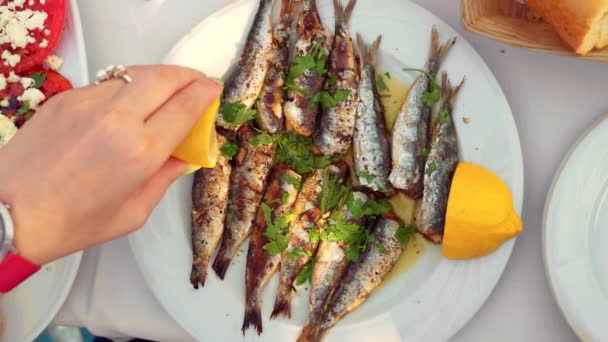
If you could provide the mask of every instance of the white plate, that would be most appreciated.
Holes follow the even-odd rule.
[[[498,281],[512,250],[513,241],[509,241],[495,253],[487,257],[467,262],[455,262],[442,259],[439,248],[430,248],[413,268],[372,296],[363,306],[343,320],[328,336],[328,340],[363,341],[381,337],[383,341],[400,340],[446,340],[459,330],[477,311],[487,298]],[[153,214],[145,228],[129,237],[137,261],[151,290],[174,319],[198,340],[217,341],[242,340],[241,328],[244,306],[244,279],[247,243],[241,247],[242,252],[235,258],[223,283],[210,271],[205,288],[195,291],[189,281],[192,257],[190,235],[191,177],[185,177],[172,186]],[[464,38],[460,37],[444,65],[453,80],[459,80],[466,74],[467,82],[459,98],[455,116],[463,159],[480,164],[494,171],[505,180],[513,192],[516,208],[520,211],[523,194],[523,167],[518,135],[508,104],[491,71]],[[410,83],[415,75],[398,71],[405,67],[422,67],[427,56],[431,26],[437,24],[444,39],[457,33],[445,23],[419,6],[407,1],[375,0],[359,0],[352,21],[352,32],[361,32],[368,41],[383,33],[381,65],[393,75]],[[167,58],[167,62],[193,67],[214,75],[223,75],[236,61],[259,1],[248,0],[233,3],[203,21],[178,43]],[[303,289],[294,300],[294,320],[268,320],[272,306],[277,277],[266,288],[263,307],[264,341],[295,341],[307,314],[307,292]],[[326,26],[333,27],[333,11],[330,0],[319,0],[320,13]],[[462,116],[471,118],[468,126],[463,123]],[[250,330],[246,339],[257,339]]]
[[[596,341],[605,340],[608,336],[608,327],[606,317],[608,310],[608,148],[608,114],[599,120],[582,136],[569,153],[561,165],[548,196],[545,209],[543,236],[543,242],[545,265],[551,287],[559,305],[569,323],[580,338],[585,341]]]
[[[1,309],[5,316],[7,325],[4,334],[0,337],[0,341],[30,341],[36,338],[49,324],[63,304],[69,293],[77,273],[81,258],[81,253],[77,253],[45,266],[36,274],[4,297],[1,302]],[[88,84],[88,76],[85,50],[78,8],[75,0],[71,0],[68,4],[68,14],[64,33],[58,47],[54,53],[64,59],[64,64],[59,72],[71,81],[75,88]]]

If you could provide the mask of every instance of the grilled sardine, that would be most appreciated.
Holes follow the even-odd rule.
[[[376,82],[376,65],[381,39],[380,35],[368,49],[360,34],[356,34],[360,53],[361,65],[360,100],[357,112],[356,126],[354,136],[354,161],[356,173],[360,184],[373,190],[388,193],[392,188],[388,179],[391,169],[391,149],[385,123],[384,110]]]
[[[193,260],[190,281],[197,290],[199,286],[204,286],[209,262],[221,238],[224,228],[224,221],[228,199],[228,193],[231,170],[230,160],[219,152],[216,168],[210,169],[201,169],[195,173],[192,194],[193,205],[192,210],[192,238]],[[218,132],[217,139],[220,147],[228,140]]]
[[[283,102],[286,96],[286,92],[284,88],[284,75],[287,71],[289,54],[289,44],[291,36],[291,25],[295,12],[296,7],[293,3],[297,0],[282,0],[280,22],[273,28],[273,39],[269,70],[266,76],[262,91],[257,102],[258,116],[258,124],[261,129],[268,133],[273,134],[282,131],[284,127]]]
[[[263,88],[264,80],[269,69],[273,38],[272,35],[272,18],[271,18],[274,0],[260,0],[258,9],[237,66],[225,84],[223,95],[223,104],[218,116],[217,124],[223,128],[235,131],[239,129],[241,125],[235,125],[225,120],[222,113],[225,105],[228,104],[241,103],[246,109],[250,109],[254,104]]]
[[[464,81],[453,89],[446,72],[442,74],[442,97],[440,103],[438,117],[434,120],[428,157],[425,168],[423,198],[417,204],[415,212],[415,224],[417,231],[436,244],[442,242],[448,198],[452,178],[459,161],[457,136],[453,118],[453,112],[455,99]]]
[[[310,101],[314,96],[321,91],[325,83],[325,75],[319,72],[315,66],[305,71],[293,80],[293,85],[288,92],[287,101],[284,105],[284,113],[286,120],[288,126],[301,135],[310,136],[314,133],[319,107],[318,103]],[[316,0],[303,0],[303,10],[298,19],[297,30],[299,37],[295,45],[295,54],[294,61],[300,57],[311,56],[322,56],[321,64],[325,67],[327,56],[330,50],[330,36],[322,25],[316,5]],[[290,74],[293,73],[294,64],[290,68]]]
[[[431,48],[429,58],[425,65],[424,72],[419,75],[411,87],[399,113],[393,128],[392,151],[392,158],[393,166],[389,179],[394,187],[401,190],[412,199],[420,199],[422,195],[425,159],[423,155],[428,142],[430,114],[431,110],[424,102],[425,95],[430,89],[431,82],[436,76],[443,59],[455,42],[455,38],[450,39],[443,45],[439,45],[439,35],[437,29],[433,26],[431,37]]]
[[[326,87],[331,96],[339,99],[342,94],[347,94],[346,98],[330,108],[323,108],[315,135],[315,144],[324,155],[342,155],[347,152],[351,145],[354,133],[357,108],[359,101],[359,66],[350,34],[349,23],[356,0],[349,0],[346,6],[341,5],[341,0],[333,0],[336,21],[333,48],[328,69],[329,76]]]
[[[220,249],[213,264],[213,268],[220,278],[223,279],[233,257],[244,240],[250,235],[253,222],[265,187],[267,178],[273,163],[275,148],[273,144],[254,146],[248,141],[256,135],[254,129],[247,125],[239,130],[239,141],[240,151],[236,158],[230,180],[230,184],[228,208],[225,220],[225,227]]]
[[[320,244],[316,254],[316,260],[314,266],[312,277],[310,299],[309,304],[310,310],[308,326],[317,326],[321,321],[331,295],[341,280],[343,274],[347,266],[348,262],[345,252],[347,248],[343,241],[334,242],[323,240]],[[344,224],[357,224],[362,227],[365,224],[366,218],[355,219],[352,214],[344,204],[341,210],[344,216]],[[361,201],[364,205],[368,200],[368,196],[361,192],[353,192],[354,199]]]
[[[308,341],[319,341],[326,332],[334,326],[346,315],[359,307],[378,286],[394,265],[405,247],[394,237],[400,225],[397,221],[386,218],[380,218],[375,224],[373,230],[376,243],[371,243],[361,256],[358,262],[349,264],[343,276],[333,294],[320,324],[307,326],[297,341],[303,342]],[[383,246],[382,251],[379,246]]]
[[[318,243],[312,243],[309,237],[310,230],[314,228],[321,217],[321,212],[319,198],[323,188],[324,174],[324,170],[319,169],[314,171],[305,181],[296,201],[294,212],[297,216],[290,226],[290,237],[287,248],[283,253],[280,272],[280,281],[273,312],[271,318],[282,316],[291,317],[291,302],[292,292],[294,289],[293,284],[296,278],[309,261],[316,250]],[[348,167],[345,163],[340,162],[329,166],[329,170],[332,175],[343,181],[345,177]],[[302,255],[290,256],[298,248],[302,249],[304,253]]]
[[[281,254],[272,256],[263,248],[270,240],[265,236],[267,225],[263,211],[258,209],[250,241],[247,259],[246,280],[246,303],[244,320],[242,328],[243,334],[251,326],[255,327],[258,334],[262,333],[261,305],[262,299],[262,292],[269,279],[276,273],[280,266]],[[284,165],[278,165],[273,168],[263,200],[272,210],[272,218],[273,222],[277,217],[291,213],[299,191],[289,179],[300,180],[300,176],[288,167]]]

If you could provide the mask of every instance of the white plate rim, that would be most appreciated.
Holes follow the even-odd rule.
[[[70,293],[78,273],[82,258],[82,252],[77,252],[65,257],[59,261],[65,264],[64,278],[61,280],[65,283],[56,297],[56,301],[49,304],[50,309],[46,311],[50,314],[44,318],[39,320],[35,328],[25,335],[24,341],[32,341],[40,335],[52,321],[67,299]],[[71,20],[74,32],[74,36],[76,40],[75,48],[79,57],[78,66],[80,78],[77,84],[85,85],[89,83],[87,59],[79,8],[76,0],[70,0],[67,4],[69,7],[68,15],[70,16],[67,20]]]
[[[510,115],[507,119],[514,129],[512,133],[514,148],[514,177],[511,191],[514,195],[515,209],[521,216],[524,194],[524,173],[523,158],[518,129],[511,108],[501,87],[498,83],[493,73],[477,52],[459,32],[459,44],[465,44],[481,62],[480,68],[490,77],[490,83],[496,87],[496,91],[504,100]],[[495,254],[486,258],[493,258],[492,265],[496,272],[496,277],[491,280],[492,285],[485,288],[483,293],[478,294],[478,300],[475,310],[469,310],[463,313],[456,326],[441,334],[443,338],[447,339],[451,337],[466,325],[486,302],[500,280],[510,258],[516,240],[515,238],[505,243]],[[159,294],[154,287],[154,279],[145,270],[145,262],[138,252],[135,234],[129,236],[129,244],[134,253],[135,259],[149,288],[155,297],[178,324],[182,325],[185,330],[189,331],[188,327],[183,326],[169,308],[174,304]],[[232,6],[236,5],[242,1],[236,1],[230,3],[209,15],[196,25],[177,42],[167,55],[164,61],[170,61],[172,55],[184,45],[192,35],[199,31],[199,28],[205,25],[208,18],[229,10]],[[413,6],[423,11],[436,22],[449,27],[452,31],[457,32],[451,26],[431,12],[414,2],[407,1],[409,6]]]
[[[598,127],[608,121],[608,113],[600,116],[580,135],[569,149],[560,164],[556,172],[546,197],[543,213],[542,232],[542,244],[544,268],[551,292],[557,303],[563,316],[578,337],[582,340],[586,340],[594,336],[593,331],[586,329],[586,324],[578,322],[585,321],[585,317],[577,316],[564,300],[570,295],[560,292],[556,272],[553,266],[553,258],[549,241],[550,235],[548,224],[551,209],[555,200],[557,186],[563,178],[563,174],[565,169],[569,164],[571,160],[581,146]],[[584,310],[579,312],[585,312]]]

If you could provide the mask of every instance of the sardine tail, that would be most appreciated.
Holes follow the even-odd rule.
[[[290,304],[291,297],[289,296],[281,296],[277,298],[271,315],[271,319],[273,319],[281,317],[291,318],[291,302]]]
[[[207,274],[206,265],[204,267],[200,265],[193,265],[192,268],[191,277],[190,275],[190,280],[194,288],[197,289],[200,287],[204,287]]]
[[[258,335],[262,335],[263,329],[261,315],[261,309],[259,305],[255,305],[251,306],[248,305],[246,308],[242,328],[243,336],[250,327],[254,327],[256,330]]]
[[[226,272],[230,264],[232,257],[232,256],[228,254],[224,248],[223,249],[223,245],[215,259],[212,267],[220,279],[224,279]]]
[[[440,64],[456,41],[456,37],[451,38],[443,44],[439,44],[439,33],[437,27],[433,26],[431,34],[431,50],[430,55],[432,60],[436,61],[437,65]]]
[[[360,56],[362,64],[367,64],[375,66],[377,61],[377,58],[382,38],[382,35],[379,35],[373,43],[368,47],[362,37],[358,32],[357,34],[357,42],[359,49]]]
[[[352,13],[356,4],[356,0],[349,0],[346,6],[342,5],[341,0],[333,0],[333,5],[334,5],[336,25],[340,25],[349,24]]]
[[[320,331],[318,326],[307,324],[303,329],[300,336],[298,337],[297,342],[313,342],[320,341],[319,331],[320,333]]]

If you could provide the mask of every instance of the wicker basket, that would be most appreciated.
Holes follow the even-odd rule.
[[[467,30],[513,46],[527,48],[555,54],[606,62],[608,62],[608,48],[592,51],[583,57],[576,55],[560,38],[550,25],[546,23],[523,4],[515,0],[462,0],[462,25]]]

